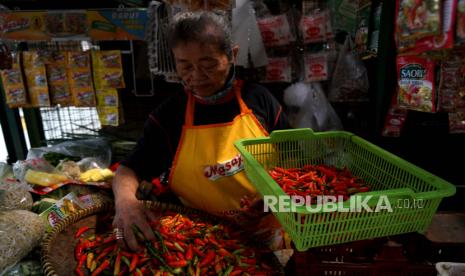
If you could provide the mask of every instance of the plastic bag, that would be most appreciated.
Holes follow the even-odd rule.
[[[43,158],[44,154],[51,152],[58,153],[73,157],[79,157],[81,160],[85,158],[94,158],[95,160],[101,168],[106,168],[110,165],[111,161],[111,152],[110,145],[103,139],[95,138],[97,139],[74,140],[65,142],[49,147],[32,148],[28,153],[27,158],[28,160],[31,159]],[[72,160],[75,161],[80,161],[78,160]]]
[[[13,173],[12,168],[9,164],[2,162],[0,162],[0,179],[9,178],[13,177]]]
[[[303,83],[297,83],[285,89],[283,99],[288,108],[288,117],[290,125],[294,128],[310,128],[316,131],[342,130],[342,125],[338,116],[326,98],[324,93],[319,83],[313,83],[309,84]]]
[[[352,52],[352,41],[348,36],[338,56],[333,75],[328,96],[329,101],[336,102],[344,102],[363,101],[368,99],[369,82],[366,68],[360,58]]]
[[[33,204],[33,200],[31,195],[29,192],[30,188],[28,185],[16,181],[11,179],[6,179],[4,180],[0,180],[0,211],[15,210],[20,209],[27,210],[31,210]]]

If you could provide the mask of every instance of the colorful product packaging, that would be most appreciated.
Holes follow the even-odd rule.
[[[75,106],[82,107],[96,107],[96,99],[94,87],[93,76],[90,64],[90,57],[89,52],[68,52],[66,57],[67,63],[67,71],[68,81],[71,92],[73,102]]]
[[[266,17],[257,20],[258,25],[259,27],[263,42],[266,47],[271,47],[288,45],[292,38],[290,26],[288,21],[286,15],[283,14],[281,15]]]
[[[104,89],[113,89],[124,88],[125,86],[124,78],[121,59],[121,51],[92,51],[92,61],[93,71],[95,86],[97,90]]]
[[[1,70],[1,75],[3,87],[5,93],[6,103],[10,108],[24,107],[28,102],[27,96],[24,85],[21,71],[18,65],[13,64],[12,69],[6,70]]]
[[[450,112],[449,115],[449,133],[455,134],[458,133],[465,133],[465,109],[459,109],[454,112]]]
[[[262,82],[291,82],[291,67],[290,63],[289,58],[285,57],[276,57],[272,58],[268,58],[269,63],[266,69],[266,74],[265,78]]]
[[[330,21],[327,15],[327,11],[323,12],[316,12],[312,14],[303,16],[300,23],[300,27],[301,33],[304,43],[308,44],[309,43],[325,42],[327,39],[327,32],[326,28]],[[331,33],[331,30],[328,31]]]
[[[390,106],[385,121],[382,131],[382,136],[387,137],[400,137],[402,129],[403,129],[408,112],[409,111],[398,106],[398,101],[397,91],[393,96],[391,100]]]
[[[100,107],[117,107],[119,106],[119,102],[118,91],[115,89],[105,89],[103,90],[98,90],[96,91],[97,101],[97,105]]]
[[[435,73],[435,63],[432,59],[415,56],[399,56],[397,59],[397,68],[399,93],[398,98],[399,106],[409,109],[426,112],[436,112],[436,102]]]
[[[28,90],[29,95],[30,103],[32,107],[46,107],[50,106],[50,102],[47,79],[46,70],[44,59],[45,55],[41,55],[38,51],[27,51],[22,53],[23,57],[23,63],[24,69],[26,76],[26,82]],[[48,60],[48,53],[47,55],[46,55]]]
[[[64,197],[59,200],[54,204],[46,210],[39,215],[46,223],[47,227],[47,231],[51,231],[56,225],[67,217],[80,211],[84,209],[85,206],[73,192],[71,192]]]
[[[118,107],[110,107],[106,106],[108,107],[97,107],[99,118],[101,125],[114,126],[118,126],[119,124],[119,114]]]
[[[305,82],[312,82],[323,81],[328,79],[328,57],[326,53],[318,53],[316,54],[307,54],[304,59],[305,65]]]

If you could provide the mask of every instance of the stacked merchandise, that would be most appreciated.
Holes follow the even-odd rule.
[[[59,106],[94,107],[98,106],[98,110],[102,125],[110,125],[115,126],[119,125],[118,101],[118,89],[125,87],[120,51],[71,51],[37,49],[39,50],[24,51],[17,54],[10,69],[1,70],[1,78],[5,93],[6,103],[10,108],[19,108]]]
[[[449,115],[449,133],[465,133],[465,93],[462,88],[465,81],[465,60],[463,56],[463,50],[465,22],[465,1],[453,1],[425,0],[419,1],[397,0],[395,37],[398,51],[397,62],[397,74],[398,82],[397,105],[402,109],[433,113],[446,111]],[[385,132],[385,136],[400,136],[401,127],[396,132]],[[385,129],[389,127],[387,122]],[[406,112],[403,117],[405,121]]]

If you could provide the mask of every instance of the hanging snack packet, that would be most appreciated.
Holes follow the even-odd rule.
[[[327,31],[326,27],[328,26],[329,19],[327,16],[327,12],[317,12],[310,15],[302,16],[300,23],[300,28],[302,36],[304,43],[309,44],[307,43],[325,42],[327,39]],[[329,30],[330,35],[332,30]]]
[[[265,17],[257,20],[260,31],[264,45],[267,47],[281,46],[288,45],[292,39],[290,26],[288,21],[286,15],[282,14],[277,16]]]
[[[435,78],[435,64],[433,60],[416,56],[401,56],[397,58],[397,68],[399,92],[398,99],[399,105],[408,109],[427,112],[436,112],[436,101]]]
[[[399,46],[408,41],[413,41],[420,38],[428,36],[437,36],[440,32],[440,0],[397,0],[396,36]]]
[[[97,89],[109,89],[124,88],[125,86],[123,73],[121,69],[95,69],[94,72],[95,80]]]
[[[118,92],[116,89],[106,89],[102,90],[98,90],[96,91],[97,101],[97,105],[100,107],[118,107],[119,103]]]
[[[41,67],[43,68],[27,69],[25,70],[30,101],[32,107],[45,107],[50,106],[50,101],[45,67]]]
[[[65,68],[66,66],[66,52],[56,51],[55,52],[51,52],[48,59],[48,63]]]
[[[44,64],[43,60],[40,56],[37,51],[24,51],[23,53],[22,51],[22,55],[23,61],[22,59],[23,67],[26,69],[24,70],[29,70],[37,68],[43,68]]]
[[[90,66],[90,57],[89,52],[68,52],[67,55],[67,63],[69,68],[89,68]]]
[[[439,34],[435,35],[430,35],[419,39],[415,42],[414,47],[411,51],[417,53],[421,53],[426,51],[444,49],[449,49],[453,47],[454,41],[454,27],[456,13],[457,3],[455,0],[447,0],[442,2],[441,7],[441,21],[440,26],[441,26]]]
[[[118,126],[119,124],[119,118],[118,107],[98,107],[97,109],[101,125],[114,126]]]
[[[456,33],[457,43],[460,44],[465,43],[465,0],[458,0],[457,14],[456,23]]]
[[[68,106],[72,104],[72,99],[71,92],[69,88],[67,75],[66,68],[59,64],[51,64],[47,66],[47,73],[50,92],[50,96],[52,105],[56,105],[59,104],[63,106]]]
[[[440,76],[439,91],[439,104],[438,109],[441,111],[451,112],[455,110],[456,107],[455,104],[457,102],[458,92],[460,84],[459,81],[460,75],[461,63],[458,61],[453,62],[449,61],[443,61],[441,64]]]
[[[290,63],[289,58],[285,57],[278,57],[274,58],[268,58],[269,63],[266,69],[266,74],[265,78],[262,82],[291,82],[291,67]]]
[[[398,102],[397,91],[392,97],[389,109],[385,119],[385,122],[382,131],[382,136],[387,137],[400,137],[408,112],[407,110],[399,107]]]
[[[6,100],[6,104],[11,108],[21,107],[27,105],[27,97],[21,73],[21,71],[17,65],[13,65],[12,69],[6,70],[2,70],[1,73],[2,82],[5,93]]]
[[[99,68],[117,68],[122,69],[121,52],[119,51],[96,51],[94,56],[93,57],[93,61],[95,66]]]
[[[313,54],[307,54],[304,59],[305,65],[305,82],[313,82],[324,81],[328,79],[328,60],[327,53],[323,53]]]
[[[92,74],[89,68],[77,68],[73,69],[68,69],[68,75],[71,87],[73,88],[92,87]]]
[[[449,133],[454,133],[452,134],[459,133],[465,133],[465,109],[460,109],[456,111],[449,113]]]
[[[96,106],[96,102],[94,90],[92,87],[77,87],[72,89],[72,94],[74,105],[78,107],[94,107]]]

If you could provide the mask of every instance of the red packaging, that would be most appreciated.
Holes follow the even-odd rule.
[[[317,54],[307,54],[305,57],[305,81],[310,82],[324,81],[328,79],[328,59],[326,53],[319,53]]]
[[[441,18],[441,31],[439,35],[433,36],[429,36],[421,39],[416,42],[414,52],[416,53],[420,53],[431,50],[445,49],[449,49],[453,47],[454,43],[455,18],[456,14],[457,2],[454,0],[447,0],[442,3]]]
[[[285,15],[281,15],[268,17],[257,20],[258,25],[260,30],[264,45],[267,47],[280,46],[287,45],[291,40],[291,36],[290,27],[287,19]]]
[[[440,77],[439,92],[439,100],[440,98],[438,109],[441,111],[451,112],[455,110],[456,104],[460,99],[457,98],[459,97],[458,93],[460,86],[460,77],[461,63],[457,61],[455,62],[448,61],[444,61],[441,65]]]
[[[400,137],[405,121],[407,117],[407,110],[399,107],[397,99],[398,100],[397,91],[393,96],[391,100],[390,106],[387,114],[382,132],[382,136],[387,137]]]
[[[327,21],[327,13],[318,12],[311,15],[303,16],[300,23],[300,28],[304,43],[308,43],[325,42],[327,38],[327,32],[326,28],[328,24]],[[329,31],[331,35],[331,30],[329,30]]]
[[[436,112],[436,103],[435,74],[434,75],[435,64],[433,60],[416,56],[401,56],[397,58],[397,68],[399,93],[398,98],[399,106],[409,109],[426,112]]]
[[[465,109],[460,109],[456,111],[449,113],[449,133],[465,133]]]
[[[291,82],[291,68],[289,60],[289,58],[285,57],[279,57],[277,58],[268,58],[269,63],[266,69],[266,76],[264,82]]]

